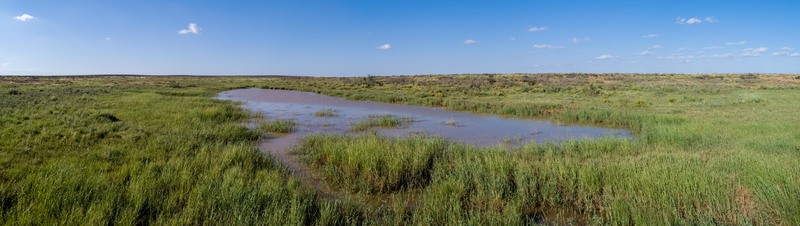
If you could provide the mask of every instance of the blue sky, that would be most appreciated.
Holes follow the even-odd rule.
[[[341,76],[459,73],[623,72],[648,73],[800,73],[800,1],[469,1],[394,1],[280,0],[267,1],[73,0],[0,0],[0,74],[40,75],[57,74],[189,74],[212,75],[237,74],[267,74]]]

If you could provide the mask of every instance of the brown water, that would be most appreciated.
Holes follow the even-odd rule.
[[[531,142],[557,142],[570,139],[609,137],[631,137],[630,132],[623,130],[587,126],[557,125],[547,121],[505,118],[495,116],[445,110],[437,108],[392,104],[367,101],[354,101],[307,92],[260,89],[241,89],[221,92],[217,98],[242,102],[245,109],[261,113],[269,119],[279,118],[286,119],[293,119],[299,124],[295,133],[271,140],[268,148],[284,149],[297,143],[297,139],[306,135],[316,133],[347,133],[349,125],[376,114],[390,114],[395,116],[412,118],[414,122],[405,127],[396,129],[378,129],[380,133],[392,136],[403,136],[414,133],[421,133],[448,138],[469,144],[480,146],[503,145],[514,145]],[[316,117],[314,113],[324,109],[333,109],[339,114],[335,117]]]

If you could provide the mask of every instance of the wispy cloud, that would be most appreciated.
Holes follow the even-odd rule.
[[[703,20],[706,22],[711,23],[718,23],[719,21],[719,20],[713,17],[707,17]]]
[[[741,56],[746,57],[755,57],[759,56],[765,52],[769,50],[768,49],[764,47],[759,47],[761,48],[747,48],[742,51]]]
[[[533,26],[528,29],[529,32],[533,32],[544,31],[548,29],[548,27],[546,26],[539,27]]]
[[[656,54],[657,53],[647,50],[641,52],[637,55],[644,56],[651,56]]]
[[[682,56],[684,55],[674,55],[672,56],[660,57],[657,59],[674,60],[682,60],[687,61],[693,59],[694,59],[698,58],[692,55]]]
[[[515,41],[518,39],[516,37],[512,37],[511,39],[510,37],[510,41]]]
[[[654,46],[650,47],[650,49],[661,49],[664,47],[660,45],[652,45]]]
[[[702,23],[702,20],[697,18],[689,18],[677,17],[675,23],[680,24],[685,24],[689,25],[698,24]]]
[[[740,41],[736,42],[727,42],[726,45],[744,45],[748,42],[744,41]]]
[[[536,44],[532,46],[534,47],[532,48],[541,49],[558,49],[565,48],[562,46],[556,46],[545,44]]]
[[[677,49],[678,52],[687,51],[692,49],[689,48],[684,47]]]
[[[717,54],[711,55],[711,58],[728,58],[733,57],[733,54],[729,53],[724,53],[726,54]]]
[[[466,40],[463,42],[463,43],[467,45],[470,45],[478,43],[474,40],[470,39]]]
[[[14,19],[24,22],[34,19],[35,19],[35,17],[28,14],[22,14],[22,15],[14,17]]]
[[[601,55],[597,57],[595,57],[595,59],[600,60],[608,60],[615,59],[617,58],[611,55]]]
[[[186,29],[183,29],[177,32],[180,34],[200,34],[200,29],[197,24],[193,23],[189,23]]]
[[[377,49],[383,50],[387,50],[392,48],[393,47],[389,44],[385,44],[378,46]]]
[[[582,37],[584,38],[573,37],[571,40],[572,43],[574,44],[578,44],[587,42],[591,40],[590,37]]]
[[[782,51],[776,52],[775,52],[771,55],[776,56],[781,56],[796,57],[800,56],[800,53],[794,52],[795,49],[793,48],[788,47],[784,47],[780,49]]]
[[[704,50],[709,50],[722,49],[722,47],[718,46],[710,46],[702,48]]]
[[[642,38],[646,38],[647,39],[652,38],[656,38],[660,36],[657,34],[646,34],[648,35],[643,35]]]

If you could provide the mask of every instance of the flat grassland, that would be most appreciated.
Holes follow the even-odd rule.
[[[0,77],[0,224],[249,224],[329,225],[334,224],[527,224],[531,223],[582,224],[800,224],[800,75],[717,74],[697,75],[647,74],[485,74],[340,78],[90,76],[86,77]],[[273,129],[249,130],[243,125],[257,114],[243,111],[237,103],[213,99],[219,91],[251,87],[299,90],[352,99],[427,106],[512,117],[543,119],[559,123],[601,126],[628,129],[635,135],[633,139],[576,140],[559,143],[531,143],[518,148],[473,147],[431,136],[392,138],[376,135],[313,135],[302,140],[295,152],[340,195],[333,197],[323,195],[293,176],[280,162],[258,150],[259,142],[269,142],[266,134]],[[279,132],[291,132],[291,126],[281,126]]]

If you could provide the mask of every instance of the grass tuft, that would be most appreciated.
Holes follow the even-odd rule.
[[[296,122],[292,119],[274,119],[272,120],[268,120],[260,123],[257,129],[259,131],[269,133],[289,133],[294,132],[297,126]]]
[[[338,110],[333,109],[331,108],[327,108],[315,112],[314,115],[317,117],[338,117]]]
[[[381,115],[370,115],[365,119],[350,125],[350,129],[354,131],[366,131],[375,128],[396,128],[405,126],[412,122],[412,118],[401,117],[403,118],[388,114]]]

